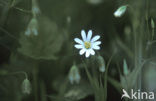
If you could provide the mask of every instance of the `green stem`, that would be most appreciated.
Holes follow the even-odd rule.
[[[114,55],[113,53],[112,55],[108,61],[107,65],[106,66],[106,71],[104,77],[105,75],[104,79],[105,77],[104,82],[104,92],[105,90],[104,95],[105,93],[104,98],[105,98],[104,101],[107,101],[107,77],[108,73],[107,75],[109,67],[109,66],[111,62]]]
[[[22,9],[23,8],[15,7],[13,5],[13,8],[22,12],[31,14],[31,11]]]
[[[149,9],[148,5],[149,7],[149,2],[148,1],[150,0],[146,0],[146,16],[145,14],[146,22],[147,30],[147,34],[150,35],[149,29],[148,16],[148,7]],[[150,40],[150,37],[149,38]]]
[[[22,71],[18,71],[18,72],[9,73],[12,75],[19,74],[24,74],[26,79],[27,77],[28,79],[28,76],[26,72]]]
[[[33,81],[34,93],[35,101],[38,101],[38,83],[37,85],[38,81],[38,63],[35,63],[33,70]]]
[[[154,28],[152,28],[152,41],[154,38]]]

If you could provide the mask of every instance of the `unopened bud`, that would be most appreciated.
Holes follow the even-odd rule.
[[[120,6],[114,13],[115,18],[116,17],[120,17],[126,12],[127,6],[128,5],[123,5],[125,6]]]
[[[22,93],[26,94],[30,94],[31,92],[31,83],[30,82],[27,78],[23,80],[25,81],[22,82]]]
[[[25,30],[25,35],[29,36],[32,35],[33,35],[37,36],[38,34],[38,22],[36,18],[34,18],[36,17],[32,18],[28,25],[26,32]]]
[[[124,75],[128,75],[129,73],[128,66],[126,60],[124,58],[123,63],[123,71]]]
[[[75,81],[77,84],[80,82],[81,77],[79,73],[79,71],[76,65],[73,65],[70,70],[69,73],[69,79],[71,84],[74,84]]]
[[[35,6],[31,8],[33,9],[32,10],[33,14],[37,14],[36,15],[40,13],[40,9],[36,6]]]
[[[99,66],[99,71],[101,72],[105,72],[105,66],[106,68],[105,64],[105,61],[103,57],[102,56],[98,56],[97,58]]]
[[[153,30],[155,28],[155,24],[152,18],[151,21],[151,26]]]

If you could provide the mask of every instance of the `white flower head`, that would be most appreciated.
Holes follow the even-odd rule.
[[[81,31],[82,40],[78,38],[76,38],[74,39],[77,44],[76,43],[75,48],[80,49],[80,50],[79,54],[82,55],[85,53],[86,58],[87,58],[91,55],[95,55],[95,51],[93,50],[100,50],[99,44],[100,46],[101,42],[102,41],[97,41],[100,37],[101,36],[97,35],[92,38],[92,30],[89,30],[87,36],[84,30]]]
[[[114,13],[115,18],[116,17],[120,17],[126,12],[127,6],[128,5],[126,5],[119,7]]]

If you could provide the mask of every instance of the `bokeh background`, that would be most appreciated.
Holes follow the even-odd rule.
[[[156,0],[0,0],[0,101],[103,101],[103,96],[105,101],[121,101],[122,88],[126,89],[127,91],[131,89],[140,89],[143,91],[155,91],[156,87],[156,65],[155,58],[156,54],[155,41],[155,32],[156,10]],[[100,41],[103,43],[100,45],[101,49],[93,56],[88,59],[79,55],[79,51],[74,46],[74,38],[81,38],[80,32],[83,28],[87,33],[90,28],[93,32],[93,35],[101,35]],[[77,83],[71,84],[69,79],[70,69],[74,66],[74,63],[79,70],[79,75],[81,76],[81,80]],[[120,17],[115,17],[114,12],[123,5],[128,5],[125,13]],[[102,74],[98,69],[101,65],[98,56],[102,57],[102,65],[106,68],[111,57],[113,56],[107,72],[107,70]],[[92,84],[89,79],[83,64],[85,64],[90,74],[94,79],[95,85]],[[106,92],[100,88],[102,84]],[[99,86],[99,89],[95,88]],[[29,80],[25,82],[24,80]]]

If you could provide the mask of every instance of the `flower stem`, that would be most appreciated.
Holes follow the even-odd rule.
[[[37,61],[34,65],[33,72],[33,81],[34,93],[35,101],[38,101],[38,83],[37,85],[38,81],[38,63]]]

